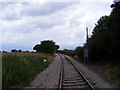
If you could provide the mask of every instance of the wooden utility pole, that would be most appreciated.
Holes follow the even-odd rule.
[[[88,49],[87,44],[86,47],[84,49],[84,63],[88,62]],[[86,27],[86,44],[88,43],[88,27]]]
[[[88,43],[88,27],[86,27],[86,43]]]

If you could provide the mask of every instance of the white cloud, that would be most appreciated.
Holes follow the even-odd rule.
[[[46,2],[112,2],[114,0],[18,0],[20,1],[16,0],[0,0],[0,1],[5,2],[30,2],[37,3],[35,2],[43,4]],[[118,1],[120,0],[115,0]]]
[[[11,50],[12,48],[16,48],[27,49],[32,50],[32,48],[35,44],[40,43],[41,40],[51,39],[61,46],[62,49],[66,48],[70,48],[72,49],[76,47],[76,46],[83,45],[83,44],[85,41],[85,30],[86,26],[89,27],[90,31],[89,30],[90,34],[96,22],[101,16],[106,14],[109,15],[110,11],[109,3],[105,2],[97,3],[89,3],[91,2],[83,3],[48,3],[48,2],[43,4],[33,3],[10,3],[7,5],[6,3],[6,5],[1,12],[4,13],[0,19],[3,24],[2,29],[3,27],[3,33],[2,31],[3,39],[3,43],[4,47],[3,48],[7,50]]]

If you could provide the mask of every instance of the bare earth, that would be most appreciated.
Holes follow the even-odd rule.
[[[33,81],[32,81],[30,86],[27,87],[32,88],[58,88],[59,84],[59,77],[60,73],[61,61],[60,57],[56,54],[56,56],[53,61],[49,66],[49,67],[36,76]],[[90,70],[86,67],[78,62],[74,60],[69,57],[67,58],[70,58],[77,67],[85,76],[91,84],[93,84],[95,88],[112,88],[112,86],[103,80],[98,74],[91,70]]]

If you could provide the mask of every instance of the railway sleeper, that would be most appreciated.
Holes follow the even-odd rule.
[[[89,85],[84,85],[82,86],[78,85],[74,85],[72,86],[62,86],[62,88],[85,88],[83,89],[88,88],[89,88]]]
[[[67,75],[63,77],[65,78],[79,78],[81,76],[77,75],[73,74],[75,75]]]
[[[85,82],[83,83],[78,82],[74,83],[62,83],[62,86],[80,86],[87,85],[87,83]]]
[[[63,81],[70,81],[79,80],[83,81],[83,79],[81,78],[63,78]]]

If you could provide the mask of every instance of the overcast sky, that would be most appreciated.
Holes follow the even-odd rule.
[[[89,29],[89,33],[91,36],[91,33],[95,25],[95,24],[101,16],[108,15],[110,14],[111,10],[110,5],[113,3],[109,0],[103,1],[96,0],[98,1],[96,3],[95,0],[91,1],[91,2],[86,0],[84,1],[82,0],[78,2],[69,1],[69,0],[61,2],[56,1],[47,2],[49,1],[40,0],[35,2],[27,2],[29,1],[23,2],[10,2],[6,1],[5,3],[1,2],[2,7],[0,7],[0,27],[2,28],[2,32],[0,32],[0,41],[3,50],[9,51],[12,49],[31,50],[32,50],[33,46],[39,43],[44,40],[52,40],[57,43],[56,44],[60,45],[61,49],[74,49],[78,46],[82,46],[85,42],[86,37],[85,36],[85,30],[87,26]],[[1,52],[1,47],[0,50]]]

